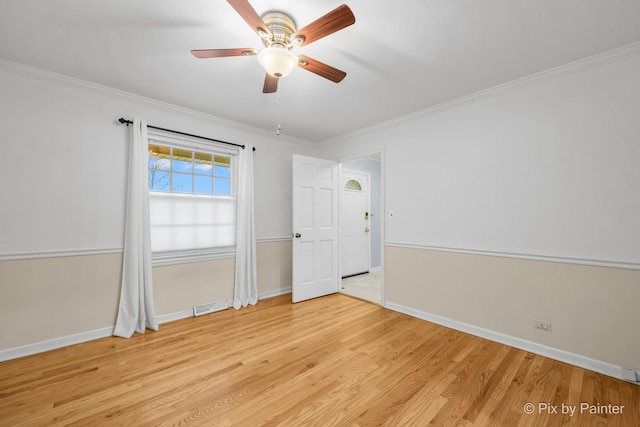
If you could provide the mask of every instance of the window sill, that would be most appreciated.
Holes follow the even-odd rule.
[[[236,254],[236,250],[234,246],[229,247],[209,248],[194,250],[171,251],[163,252],[157,252],[152,254],[152,266],[154,267],[199,262],[230,258],[234,258]]]

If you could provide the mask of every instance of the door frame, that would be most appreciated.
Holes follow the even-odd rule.
[[[344,163],[351,161],[365,159],[374,159],[380,161],[380,211],[378,214],[380,217],[380,297],[378,302],[382,307],[386,307],[384,274],[385,270],[385,225],[387,217],[386,203],[386,148],[382,147],[379,151],[370,151],[352,154],[347,157],[339,158],[338,163],[338,180],[342,183],[342,168]],[[338,210],[339,208],[338,218],[340,219],[342,212],[342,196],[338,201]],[[338,276],[340,289],[342,284],[342,278],[341,267],[339,264],[339,272]],[[339,251],[342,242],[339,236]]]

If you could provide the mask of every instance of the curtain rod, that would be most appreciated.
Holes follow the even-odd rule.
[[[186,136],[198,138],[211,141],[239,147],[243,149],[245,148],[245,145],[238,144],[220,140],[215,139],[201,136],[187,133],[155,126],[147,125],[147,127],[159,130]],[[133,121],[124,119],[125,118],[117,119],[119,123],[128,125],[133,123]],[[253,147],[253,151],[256,151],[255,147]]]

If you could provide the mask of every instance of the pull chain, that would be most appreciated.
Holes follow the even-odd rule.
[[[280,99],[278,96],[276,106],[276,119],[277,123],[278,123],[275,131],[276,135],[280,135],[282,128],[280,121]]]

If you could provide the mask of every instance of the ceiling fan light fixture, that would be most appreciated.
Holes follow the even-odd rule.
[[[298,58],[294,53],[284,47],[277,45],[272,45],[259,52],[258,57],[259,62],[265,69],[267,73],[276,78],[286,77],[298,64]]]

